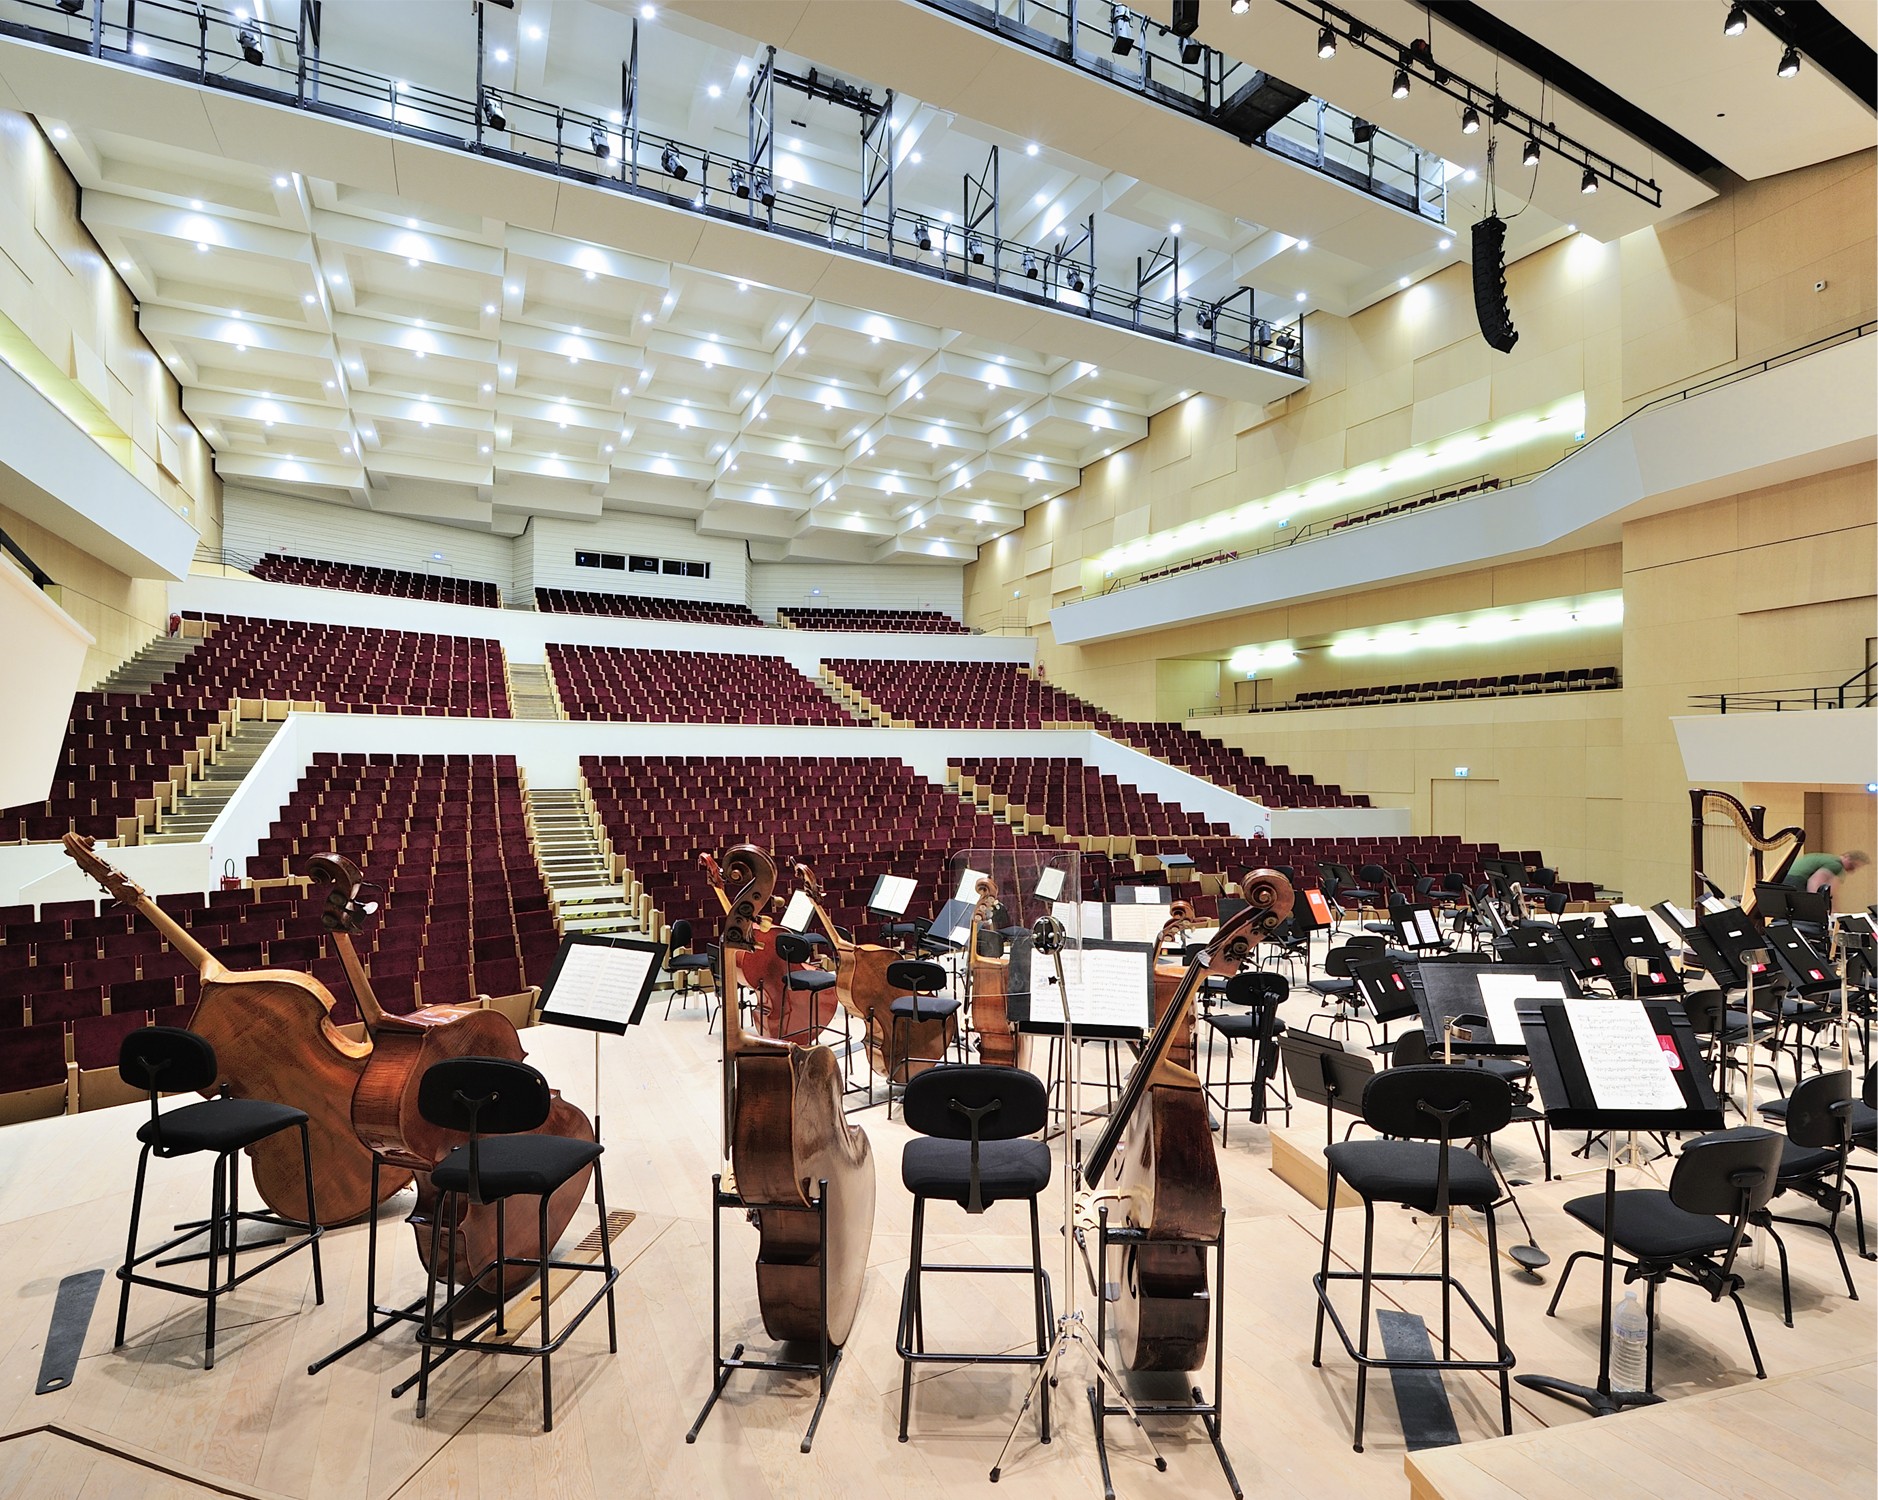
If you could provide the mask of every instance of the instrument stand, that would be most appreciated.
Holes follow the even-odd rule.
[[[1098,1372],[1097,1383],[1088,1388],[1105,1485],[1105,1500],[1113,1500],[1114,1492],[1109,1480],[1103,1427],[1108,1408],[1096,1392],[1111,1384],[1121,1405],[1120,1413],[1128,1416],[1146,1440],[1158,1471],[1166,1472],[1167,1462],[1141,1423],[1141,1412],[1104,1356],[1100,1331],[1092,1335],[1081,1309],[1075,1262],[1077,1240],[1075,1206],[1078,1169],[1074,1147],[1075,1122],[1078,1118],[1076,1050],[1069,996],[1062,982],[1061,958],[1056,953],[1056,983],[1063,993],[1063,1023],[1061,1028],[1065,1114],[1061,1174],[1064,1190],[1064,1273],[1062,1283],[1067,1309],[1057,1317],[1054,1337],[1025,1394],[1023,1401],[988,1477],[993,1484],[999,1480],[1005,1460],[1028,1413],[1046,1380],[1056,1386],[1064,1357],[1074,1348],[1087,1356]]]
[[[759,1211],[766,1207],[797,1208],[801,1205],[751,1205],[736,1193],[723,1190],[723,1173],[712,1175],[713,1216],[712,1267],[713,1314],[712,1329],[714,1376],[712,1389],[685,1438],[687,1444],[694,1443],[733,1373],[743,1370],[817,1375],[820,1390],[799,1450],[808,1454],[844,1351],[830,1344],[826,1327],[828,1250],[827,1179],[819,1180],[813,1206],[818,1222],[821,1323],[818,1356],[814,1362],[744,1359],[744,1344],[735,1345],[728,1356],[724,1355],[721,1330],[722,1314],[721,1224],[724,1211]]]
[[[1219,1235],[1211,1241],[1194,1242],[1213,1253],[1213,1274],[1209,1281],[1214,1304],[1212,1396],[1209,1401],[1198,1386],[1190,1387],[1190,1402],[1130,1403],[1118,1387],[1117,1393],[1126,1404],[1110,1404],[1106,1398],[1106,1385],[1100,1375],[1088,1394],[1094,1419],[1098,1457],[1104,1484],[1105,1500],[1114,1500],[1105,1436],[1105,1419],[1127,1415],[1138,1423],[1145,1416],[1189,1418],[1202,1421],[1234,1499],[1243,1500],[1243,1491],[1222,1442],[1223,1358],[1225,1326],[1224,1270],[1225,1228],[1223,1216]],[[1125,1247],[1146,1242],[1146,1232],[1130,1226],[1111,1228],[1106,1204],[1100,1209],[1098,1231],[1098,1262],[1106,1278],[1109,1246]],[[1108,1289],[1106,1282],[1098,1294],[1096,1337],[1098,1348],[1105,1344]]]

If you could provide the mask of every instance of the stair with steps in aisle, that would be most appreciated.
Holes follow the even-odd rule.
[[[563,935],[581,933],[638,932],[642,925],[620,882],[610,877],[605,849],[594,821],[592,806],[580,788],[531,788],[527,795],[529,827],[559,929]]]
[[[240,720],[230,737],[184,795],[178,798],[173,810],[159,815],[157,831],[143,835],[142,842],[166,844],[199,842],[234,795],[243,780],[281,728],[281,721]]]
[[[155,638],[96,685],[94,691],[110,694],[143,694],[148,692],[187,659],[201,642],[197,639],[187,639],[166,635]]]
[[[846,713],[861,723],[892,727],[915,727],[912,721],[895,718],[877,704],[853,688],[824,663],[820,666],[815,682],[825,695]]]
[[[519,663],[511,660],[507,665],[510,709],[512,717],[519,720],[556,721],[564,719],[549,669],[545,663]]]

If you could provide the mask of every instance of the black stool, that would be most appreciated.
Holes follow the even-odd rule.
[[[299,1109],[266,1100],[229,1098],[224,1084],[221,1097],[159,1113],[158,1093],[201,1091],[213,1087],[221,1074],[212,1045],[189,1030],[162,1026],[136,1029],[125,1036],[119,1052],[119,1074],[128,1085],[149,1091],[150,1118],[136,1133],[141,1144],[124,1261],[116,1274],[122,1285],[113,1347],[124,1345],[131,1284],[154,1287],[207,1301],[204,1370],[214,1366],[217,1299],[299,1249],[311,1248],[316,1303],[323,1303],[323,1289],[307,1115]],[[169,1158],[206,1151],[216,1153],[210,1217],[141,1255],[135,1250],[149,1156]],[[240,1151],[290,1127],[299,1131],[306,1190],[305,1221],[239,1209]],[[210,1264],[205,1288],[138,1274],[136,1268],[205,1233],[209,1241],[205,1256],[183,1256],[180,1260],[206,1258]],[[268,1258],[237,1275],[238,1228],[245,1221],[303,1233]],[[227,1259],[227,1279],[217,1280],[222,1255]]]
[[[1358,1367],[1353,1448],[1361,1453],[1368,1371],[1371,1367],[1499,1372],[1503,1430],[1511,1431],[1510,1374],[1515,1359],[1506,1343],[1494,1205],[1500,1195],[1498,1182],[1489,1165],[1451,1142],[1492,1135],[1508,1123],[1512,1105],[1510,1088],[1502,1079],[1476,1068],[1396,1066],[1374,1076],[1363,1090],[1363,1115],[1367,1125],[1392,1139],[1337,1142],[1327,1147],[1327,1201],[1321,1270],[1312,1282],[1319,1296],[1312,1364],[1320,1367],[1325,1313]],[[1369,1354],[1371,1289],[1376,1281],[1438,1282],[1442,1291],[1441,1357],[1403,1359]],[[1395,1203],[1439,1217],[1440,1272],[1377,1272],[1372,1268],[1376,1202]],[[1491,1319],[1452,1274],[1449,1209],[1476,1208],[1485,1215],[1493,1309]],[[1365,1232],[1361,1271],[1331,1271],[1332,1241],[1339,1178],[1348,1184],[1364,1202]],[[1495,1342],[1495,1359],[1455,1359],[1451,1341],[1452,1294],[1457,1292]],[[1332,1304],[1329,1283],[1356,1279],[1362,1286],[1360,1332],[1355,1344]]]
[[[837,986],[837,976],[834,971],[816,967],[793,967],[787,971],[786,988],[790,991],[809,995],[812,1008],[818,1005],[814,997]],[[784,933],[776,938],[776,953],[788,965],[811,965],[816,957],[815,946],[806,937]],[[818,1025],[791,1032],[779,1032],[783,1039],[812,1043],[821,1031]]]
[[[1292,1100],[1279,1072],[1276,1038],[1286,1033],[1284,1024],[1277,1019],[1277,1009],[1291,993],[1286,978],[1271,971],[1248,971],[1232,975],[1224,982],[1223,1002],[1242,1009],[1216,1012],[1203,1017],[1214,1036],[1227,1038],[1225,1078],[1216,1096],[1213,1084],[1213,1047],[1207,1048],[1204,1088],[1210,1101],[1221,1111],[1221,1143],[1227,1143],[1230,1125],[1233,1049],[1237,1040],[1248,1039],[1254,1043],[1252,1078],[1238,1086],[1252,1089],[1247,1111],[1249,1121],[1263,1123],[1275,1098],[1289,1126]]]
[[[929,960],[903,960],[892,961],[886,968],[886,982],[891,989],[906,992],[890,1003],[890,1034],[885,1055],[899,1058],[890,1069],[888,1077],[888,1114],[892,1116],[893,1088],[896,1082],[904,1089],[912,1077],[911,1064],[916,1061],[937,1064],[945,1062],[945,1057],[914,1057],[900,1054],[898,1046],[902,1026],[906,1027],[910,1046],[912,1027],[920,1023],[957,1017],[960,1007],[959,1000],[938,994],[949,982],[944,966]]]
[[[899,1438],[907,1442],[911,1374],[914,1362],[1041,1365],[1047,1358],[1054,1319],[1049,1279],[1042,1265],[1038,1197],[1051,1181],[1052,1161],[1046,1143],[1026,1138],[1042,1130],[1047,1118],[1047,1095],[1041,1080],[1024,1069],[985,1065],[938,1066],[913,1078],[906,1087],[902,1104],[904,1121],[925,1138],[908,1142],[902,1156],[902,1182],[914,1196],[910,1261],[904,1284],[896,1344],[903,1366]],[[972,1272],[1024,1274],[1033,1277],[1037,1351],[1033,1354],[927,1351],[923,1325],[923,1273]],[[971,1215],[982,1214],[992,1202],[1022,1198],[1029,1202],[1032,1259],[1029,1265],[926,1263],[922,1254],[927,1200],[954,1200]],[[1048,1383],[1041,1393],[1041,1440],[1049,1442]]]
[[[542,1360],[543,1432],[552,1430],[551,1357],[604,1296],[607,1304],[610,1349],[617,1353],[617,1325],[613,1289],[618,1273],[612,1263],[598,1141],[534,1133],[548,1119],[553,1098],[543,1074],[525,1063],[497,1058],[465,1057],[436,1062],[422,1074],[417,1104],[424,1119],[435,1126],[468,1134],[468,1143],[453,1150],[431,1173],[432,1184],[442,1195],[432,1219],[425,1312],[417,1337],[422,1347],[416,1413],[425,1416],[433,1350],[505,1353]],[[591,1164],[600,1226],[600,1264],[553,1259],[547,1220],[551,1195]],[[463,1197],[476,1204],[498,1204],[495,1258],[454,1285],[454,1257],[446,1258],[448,1289],[443,1306],[436,1306],[437,1265],[442,1254],[441,1227],[447,1217],[455,1225]],[[505,1332],[506,1270],[510,1265],[536,1268],[540,1302],[540,1341],[527,1345],[477,1338],[492,1323],[498,1335]],[[556,1335],[550,1327],[549,1269],[602,1273],[603,1284]],[[502,1207],[510,1196],[538,1197],[539,1259],[506,1256]],[[493,1271],[497,1287],[494,1311],[461,1339],[449,1333],[458,1304]]]

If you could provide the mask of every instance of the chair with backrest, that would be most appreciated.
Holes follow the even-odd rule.
[[[1339,1024],[1347,1028],[1361,1025],[1374,1041],[1373,1030],[1357,1011],[1357,986],[1354,974],[1354,965],[1383,957],[1386,950],[1385,940],[1380,935],[1366,935],[1348,938],[1342,945],[1326,950],[1323,978],[1307,980],[1307,987],[1319,996],[1321,1007],[1330,1008],[1329,1032],[1334,1033]]]
[[[1805,1077],[1786,1100],[1784,1139],[1774,1198],[1790,1193],[1808,1198],[1829,1214],[1825,1222],[1775,1214],[1764,1208],[1751,1221],[1769,1234],[1778,1249],[1782,1276],[1783,1314],[1786,1326],[1793,1326],[1791,1287],[1786,1251],[1774,1223],[1782,1223],[1821,1230],[1834,1247],[1851,1301],[1859,1298],[1838,1234],[1839,1216],[1848,1203],[1853,1207],[1860,1256],[1866,1255],[1861,1199],[1856,1185],[1846,1177],[1853,1130],[1852,1074],[1849,1069]]]
[[[894,1086],[903,1086],[911,1079],[913,1063],[943,1063],[944,1057],[913,1057],[904,1050],[900,1037],[904,1028],[910,1045],[912,1028],[921,1023],[957,1017],[961,1002],[940,993],[949,983],[945,967],[933,961],[901,959],[888,964],[885,977],[888,987],[899,994],[889,1005],[889,1035],[885,1040],[886,1055],[895,1058],[888,1075],[888,1110],[891,1117]],[[879,1012],[871,1012],[870,1025],[878,1024],[873,1018]]]
[[[1037,1076],[1020,1068],[974,1064],[938,1066],[910,1079],[902,1101],[903,1119],[920,1137],[905,1144],[902,1157],[902,1181],[914,1199],[909,1266],[904,1280],[896,1346],[903,1363],[899,1437],[907,1441],[913,1365],[919,1362],[959,1364],[1040,1364],[1047,1358],[1054,1321],[1049,1277],[1043,1268],[1038,1199],[1052,1179],[1052,1162],[1047,1144],[1033,1137],[1047,1124],[1047,1090]],[[1031,1277],[1036,1351],[939,1352],[926,1348],[924,1275],[934,1272],[1018,1274]],[[924,1260],[925,1217],[929,1201],[954,1201],[970,1215],[983,1215],[996,1201],[1027,1201],[1030,1220],[1030,1264],[929,1263]],[[1041,1394],[1040,1417],[1043,1440],[1049,1441],[1048,1389]]]
[[[1738,1313],[1758,1378],[1766,1375],[1740,1293],[1745,1280],[1733,1270],[1751,1218],[1764,1208],[1776,1189],[1783,1148],[1782,1136],[1754,1125],[1704,1135],[1684,1144],[1667,1188],[1618,1190],[1610,1233],[1614,1263],[1625,1267],[1625,1281],[1643,1280],[1647,1286],[1645,1311],[1650,1329],[1646,1357],[1645,1391],[1653,1391],[1656,1288],[1667,1280],[1681,1281],[1705,1289],[1713,1302],[1729,1296]],[[1602,1237],[1606,1231],[1604,1193],[1568,1200],[1564,1211]],[[1577,1261],[1602,1258],[1603,1249],[1574,1252],[1568,1259],[1546,1313],[1552,1317]]]
[[[421,1116],[433,1126],[469,1137],[430,1172],[432,1185],[442,1197],[432,1217],[424,1317],[417,1335],[421,1350],[416,1414],[425,1416],[434,1351],[512,1354],[541,1360],[544,1432],[553,1428],[552,1357],[603,1297],[607,1304],[610,1350],[618,1352],[614,1286],[617,1276],[610,1249],[599,1142],[538,1132],[549,1117],[553,1097],[544,1075],[524,1062],[486,1057],[459,1057],[433,1063],[420,1077],[417,1103]],[[599,1221],[600,1263],[553,1258],[548,1209],[554,1193],[591,1165]],[[455,1257],[441,1244],[441,1225],[459,1222],[465,1203],[498,1205],[495,1255],[489,1263],[466,1274],[460,1287],[455,1283]],[[484,1294],[479,1285],[493,1275],[496,1286],[504,1286],[511,1266],[534,1270],[539,1292],[539,1339],[526,1344],[506,1338],[506,1294]],[[550,1270],[601,1274],[603,1284],[555,1333],[550,1325]],[[537,1198],[539,1257],[510,1257],[506,1250],[503,1208],[510,1197]],[[486,1298],[496,1304],[486,1320],[462,1338],[454,1335],[454,1319],[464,1298]],[[437,1302],[439,1267],[443,1268],[447,1293],[441,1307]],[[493,1321],[494,1338],[476,1337]]]
[[[221,1074],[214,1049],[204,1037],[176,1027],[138,1027],[123,1037],[117,1059],[123,1083],[148,1095],[150,1118],[136,1131],[140,1146],[124,1261],[116,1273],[121,1285],[114,1348],[125,1343],[131,1285],[149,1286],[206,1301],[204,1369],[214,1367],[218,1298],[302,1248],[311,1251],[315,1303],[323,1303],[323,1283],[307,1114],[296,1108],[267,1100],[229,1098],[225,1084],[220,1097],[163,1111],[158,1106],[163,1093],[199,1092],[215,1088]],[[148,1164],[152,1155],[165,1159],[204,1152],[215,1154],[210,1213],[206,1220],[184,1227],[184,1232],[140,1254],[136,1247]],[[306,1186],[306,1218],[292,1221],[271,1212],[242,1211],[239,1205],[240,1155],[244,1149],[290,1128],[298,1131]],[[137,1268],[206,1234],[207,1254],[179,1258],[208,1260],[206,1286],[199,1287],[141,1274]],[[238,1268],[239,1232],[242,1222],[265,1224],[290,1233],[282,1249],[241,1272]]]
[[[809,997],[811,1016],[819,1007],[818,996],[836,986],[837,976],[834,970],[815,966],[816,948],[805,936],[782,932],[776,939],[776,952],[788,967],[785,982],[788,991]],[[784,1039],[812,1044],[821,1028],[813,1023],[792,1031],[780,1032]]]
[[[1214,1047],[1207,1047],[1204,1084],[1209,1101],[1221,1111],[1221,1145],[1228,1143],[1234,1082],[1232,1072],[1234,1050],[1239,1039],[1253,1042],[1252,1076],[1238,1086],[1252,1090],[1246,1111],[1249,1122],[1263,1123],[1275,1103],[1290,1124],[1291,1098],[1279,1069],[1277,1040],[1286,1030],[1276,1012],[1290,994],[1290,984],[1281,974],[1251,969],[1228,977],[1222,997],[1225,1006],[1202,1017],[1212,1036],[1226,1038],[1224,1078],[1216,1094],[1213,1085]]]
[[[692,952],[693,936],[692,923],[682,918],[670,923],[668,935],[666,969],[672,982],[665,1013],[668,1019],[673,999],[681,995],[688,998],[700,975],[707,982],[707,1021],[713,1018],[713,1010],[708,996],[715,988],[715,960],[710,952]],[[682,989],[678,982],[682,975],[686,981]]]
[[[1361,1453],[1368,1374],[1372,1368],[1496,1372],[1499,1378],[1503,1432],[1511,1432],[1510,1372],[1515,1360],[1506,1340],[1494,1204],[1500,1199],[1499,1181],[1487,1163],[1455,1143],[1492,1135],[1508,1123],[1513,1103],[1505,1081],[1480,1069],[1438,1066],[1394,1066],[1372,1077],[1363,1091],[1362,1118],[1385,1139],[1339,1141],[1326,1147],[1327,1191],[1322,1263],[1313,1283],[1318,1299],[1312,1362],[1320,1367],[1326,1314],[1358,1370],[1352,1446]],[[1370,1354],[1370,1311],[1377,1282],[1438,1283],[1441,1295],[1440,1355],[1400,1357]],[[1374,1270],[1375,1206],[1381,1201],[1437,1217],[1441,1264],[1439,1272]],[[1474,1209],[1485,1218],[1492,1306],[1490,1317],[1452,1274],[1451,1210]],[[1360,1270],[1332,1270],[1332,1247],[1339,1183],[1346,1184],[1362,1202],[1366,1222]],[[1456,1358],[1452,1340],[1453,1298],[1456,1293],[1494,1341],[1493,1358]],[[1361,1324],[1353,1341],[1331,1298],[1331,1283],[1355,1280],[1361,1284]]]

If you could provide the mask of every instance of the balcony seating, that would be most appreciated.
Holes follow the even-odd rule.
[[[843,725],[854,722],[813,682],[779,656],[548,644],[548,660],[564,709],[570,719],[654,722]]]
[[[792,606],[786,611],[778,611],[778,624],[788,623],[801,630],[970,635],[969,627],[940,611],[914,611]]]
[[[1229,830],[1181,807],[1073,759],[980,758],[953,762],[960,779],[969,779],[976,788],[1005,797],[1010,811],[1020,807],[1029,815],[1041,818],[1046,829],[1060,829],[1069,838],[1130,836],[1231,838]]]
[[[744,605],[608,592],[539,588],[535,589],[536,610],[547,613],[574,614],[703,624],[767,628],[767,622]]]
[[[1331,530],[1341,529],[1391,517],[1428,506],[1471,495],[1498,490],[1503,483],[1498,477],[1486,477],[1455,488],[1408,499],[1375,510],[1341,518],[1333,523]]]
[[[494,583],[394,569],[325,561],[269,552],[250,569],[254,577],[266,581],[488,608],[501,608],[501,590]]]
[[[1298,693],[1291,702],[1266,706],[1261,712],[1330,707],[1342,707],[1603,690],[1621,687],[1621,678],[1615,665],[1485,677],[1308,691]]]

